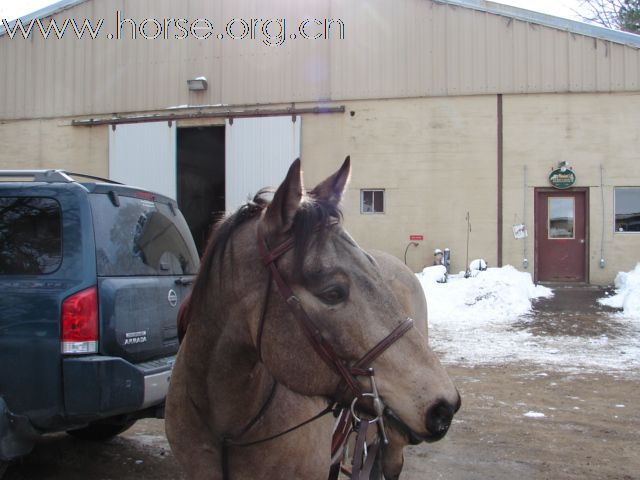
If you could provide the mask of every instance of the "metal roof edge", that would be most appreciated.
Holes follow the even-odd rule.
[[[504,16],[557,29],[563,30],[568,32],[587,36],[622,44],[636,48],[640,48],[640,36],[632,33],[614,30],[601,26],[568,19],[490,1],[482,0],[432,0],[434,3],[439,4],[456,6]]]
[[[61,0],[31,13],[18,18],[23,24],[39,18],[46,18],[59,12],[73,7],[79,4],[89,1],[90,0]],[[9,21],[9,19],[4,19],[10,27],[13,27],[15,23],[18,19],[13,19]],[[6,34],[6,30],[2,24],[0,24],[0,37]]]

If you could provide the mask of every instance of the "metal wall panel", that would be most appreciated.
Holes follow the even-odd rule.
[[[187,0],[181,3],[169,0],[88,0],[52,15],[61,24],[66,18],[106,20],[99,39],[78,39],[69,30],[62,39],[44,39],[35,31],[28,40],[0,36],[0,119],[41,118],[148,111],[183,105],[238,105],[501,93],[592,92],[637,91],[640,87],[640,48],[617,43],[616,35],[601,39],[513,17],[430,0],[369,0],[363,3],[340,0],[280,0],[269,2],[257,0]],[[217,31],[230,19],[286,18],[287,28],[284,45],[266,46],[260,38],[239,40],[210,38],[206,40],[172,38],[176,28],[169,32],[169,38],[145,39],[139,34],[132,40],[129,23],[119,29],[116,25],[117,10],[123,19],[137,20],[138,31],[143,19],[204,18],[213,20]],[[341,19],[347,30],[343,41],[334,34],[330,40],[301,40],[297,28],[302,19]],[[206,92],[188,92],[186,80],[203,74],[210,81]],[[121,32],[120,40],[106,37]]]
[[[227,120],[225,136],[225,188],[226,210],[231,212],[251,199],[261,188],[269,186],[277,187],[283,180],[291,163],[300,156],[301,117],[282,117],[270,117],[235,119],[232,124]]]
[[[109,179],[151,190],[165,195],[173,199],[176,199],[176,123],[155,122],[126,125],[119,125],[114,129],[109,127]]]

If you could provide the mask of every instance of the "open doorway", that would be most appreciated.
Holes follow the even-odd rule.
[[[178,204],[189,226],[200,255],[204,252],[211,226],[224,215],[225,207],[225,126],[205,126],[203,127],[186,127],[178,128],[177,135],[177,166]]]

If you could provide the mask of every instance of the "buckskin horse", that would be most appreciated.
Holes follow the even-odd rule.
[[[459,394],[428,344],[426,303],[418,281],[408,268],[390,255],[362,251],[342,227],[339,205],[350,174],[349,156],[339,170],[307,193],[303,187],[299,159],[294,162],[270,202],[263,192],[215,226],[191,293],[179,315],[180,346],[166,403],[166,433],[174,455],[190,479],[318,479],[337,478],[342,455],[352,448],[351,478],[399,478],[403,463],[403,446],[438,440],[445,435],[460,404]],[[338,426],[333,416],[324,414],[341,409]],[[345,439],[352,429],[356,429],[347,448]]]

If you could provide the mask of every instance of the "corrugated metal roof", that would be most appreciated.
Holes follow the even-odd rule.
[[[597,38],[640,48],[640,35],[614,30],[600,26],[546,14],[499,3],[483,0],[432,0],[436,3],[448,4],[501,15],[570,32]],[[34,19],[47,17],[90,0],[61,0],[20,18],[24,23]],[[0,36],[4,35],[7,31],[0,25]],[[15,20],[9,24],[14,25]]]
[[[258,37],[241,41],[187,38],[180,40],[110,39],[107,30],[119,28],[112,22],[99,37],[80,41],[72,34],[50,40],[33,33],[28,41],[0,36],[0,59],[12,68],[0,69],[0,119],[39,118],[164,110],[172,105],[263,105],[387,98],[562,92],[640,92],[640,37],[489,2],[474,0],[372,0],[365,2],[279,0],[276,11],[273,3],[256,0],[231,1],[191,0],[178,3],[173,0],[64,0],[31,15],[49,15],[61,22],[66,17],[113,20],[113,12],[126,10],[126,16],[138,20],[152,15],[161,18],[178,18],[183,11],[193,19],[269,18],[275,12],[293,22],[303,18],[336,19],[349,28],[343,40],[335,35],[319,41],[294,40],[288,34],[286,43],[279,47],[267,45]],[[210,87],[204,92],[190,92],[186,80],[205,75]],[[578,32],[586,28],[591,34]]]
[[[32,20],[39,18],[45,18],[59,12],[73,7],[79,4],[89,1],[90,0],[61,0],[39,10],[23,16],[19,18],[23,23],[27,23]],[[6,33],[5,27],[0,25],[0,37]],[[13,26],[16,20],[11,21],[13,22],[8,22],[11,28]]]
[[[563,18],[512,6],[494,2],[482,0],[432,0],[436,3],[453,5],[499,15],[558,29],[569,32],[596,38],[635,47],[640,49],[640,35],[615,30],[600,26]]]

